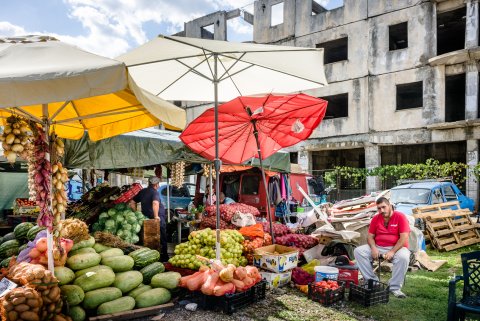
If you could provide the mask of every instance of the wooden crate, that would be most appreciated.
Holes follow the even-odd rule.
[[[160,247],[160,220],[154,219],[144,220],[143,233],[143,245],[152,249],[157,249],[157,251]]]
[[[449,251],[473,244],[480,243],[480,234],[478,230],[480,224],[476,223],[471,211],[467,209],[460,209],[458,202],[450,202],[414,209],[414,217],[425,220],[426,233],[431,241],[432,246],[440,250]],[[457,208],[452,210],[452,206]]]
[[[146,308],[142,308],[129,311],[92,317],[89,318],[89,321],[128,321],[142,319],[149,320],[153,317],[161,312],[165,311],[165,310],[173,308],[174,304],[172,303],[169,303],[161,305]]]

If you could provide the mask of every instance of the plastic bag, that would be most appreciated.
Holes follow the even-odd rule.
[[[242,227],[239,231],[243,236],[253,238],[257,237],[264,238],[264,234],[263,226],[261,223],[257,223],[257,224],[246,227]]]
[[[236,212],[233,216],[231,220],[231,223],[239,227],[243,227],[255,225],[256,223],[255,218],[253,214],[247,213],[247,214],[239,212]]]

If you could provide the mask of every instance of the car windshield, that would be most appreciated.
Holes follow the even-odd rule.
[[[419,204],[427,204],[429,196],[431,191],[429,189],[411,188],[401,188],[397,189],[391,189],[391,197],[390,201],[393,203],[398,203]]]

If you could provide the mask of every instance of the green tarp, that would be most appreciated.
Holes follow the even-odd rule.
[[[188,163],[206,163],[210,162],[192,151],[182,143],[176,134],[166,132],[157,130],[143,130],[132,133],[118,136],[96,142],[90,141],[86,135],[81,139],[76,141],[72,140],[66,140],[64,165],[70,168],[97,169],[113,169],[142,167],[184,161]],[[279,152],[264,160],[264,167],[271,170],[285,172],[290,172],[290,160],[289,153]],[[259,166],[258,158],[244,163],[246,165]]]
[[[16,198],[28,198],[29,196],[27,180],[28,180],[28,173],[16,173],[12,172],[6,173],[0,172],[0,213],[5,209],[9,209],[13,207],[13,203]]]

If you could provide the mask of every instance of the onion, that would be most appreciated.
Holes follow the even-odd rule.
[[[7,135],[5,142],[10,145],[13,144],[13,143],[15,139],[15,135],[11,133]]]
[[[11,151],[5,151],[6,159],[7,157],[8,162],[12,164],[15,163],[17,156],[15,152]]]
[[[24,151],[24,147],[20,144],[16,143],[18,144],[14,144],[12,147],[12,151],[18,153],[20,153]]]

